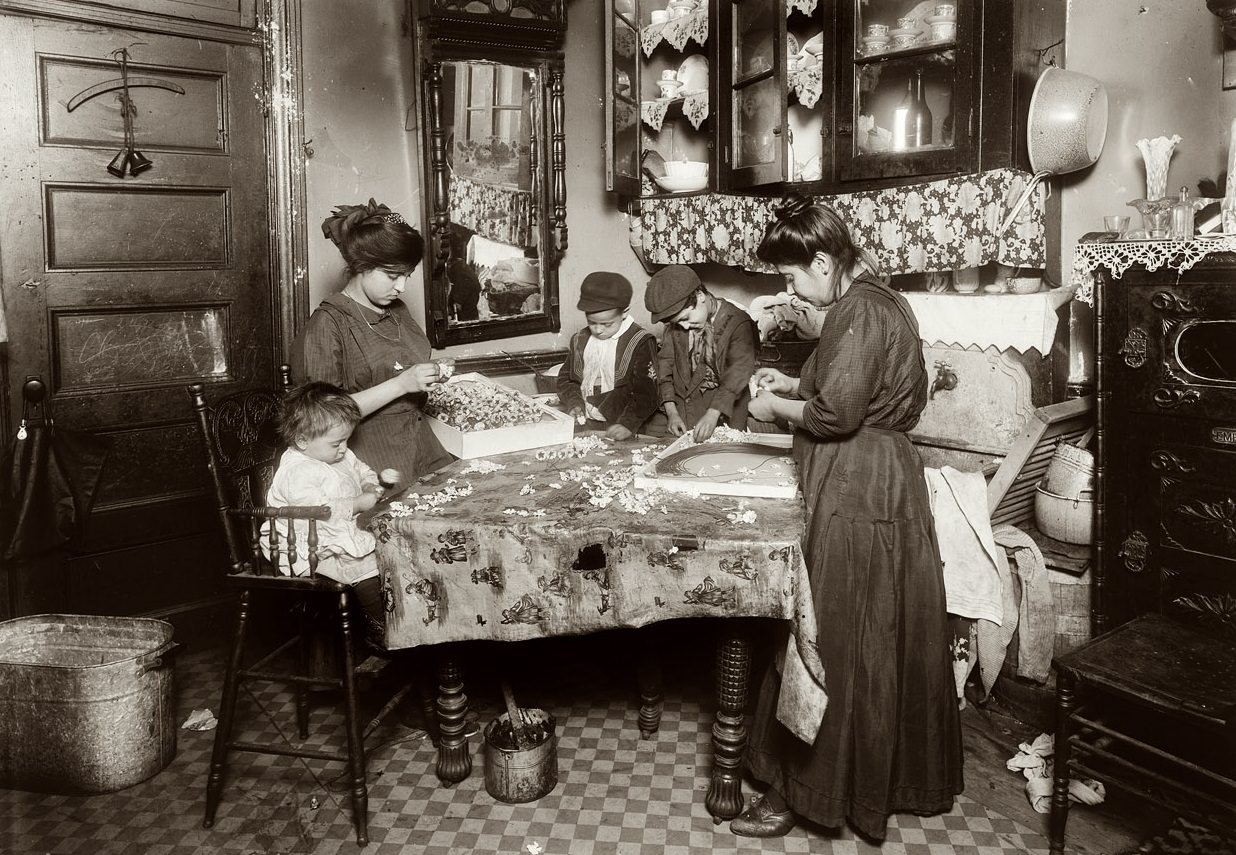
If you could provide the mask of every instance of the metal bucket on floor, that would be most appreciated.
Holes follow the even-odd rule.
[[[507,714],[503,713],[487,725],[484,731],[485,743],[485,784],[487,792],[498,801],[514,804],[530,802],[541,798],[553,790],[558,781],[555,718],[543,710],[526,707],[523,711],[527,722],[526,731],[531,739],[528,747],[520,749],[516,745]]]

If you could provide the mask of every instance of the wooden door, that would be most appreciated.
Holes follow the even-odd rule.
[[[90,613],[175,615],[218,600],[222,570],[200,452],[184,386],[204,378],[216,396],[234,388],[271,385],[274,359],[264,129],[260,102],[262,59],[257,47],[17,16],[0,16],[0,226],[0,278],[10,329],[9,391],[13,422],[21,415],[21,384],[30,375],[45,381],[58,426],[103,434],[113,442],[84,552],[30,582],[22,611],[49,610]],[[122,78],[113,51],[128,48],[132,123],[136,147],[154,165],[136,175],[115,176],[106,168],[124,147],[123,93],[115,88],[87,98],[90,89]]]

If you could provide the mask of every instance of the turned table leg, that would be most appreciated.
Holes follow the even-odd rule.
[[[448,787],[467,778],[471,771],[472,763],[465,734],[465,719],[468,701],[463,689],[462,675],[457,663],[447,655],[441,661],[439,668],[439,695],[437,701],[437,715],[439,735],[436,774],[442,784]]]
[[[651,739],[658,732],[663,708],[663,687],[662,666],[659,648],[656,641],[659,637],[655,632],[655,628],[645,628],[640,632],[639,657],[636,668],[641,701],[638,719],[641,739]]]
[[[750,652],[748,640],[740,631],[726,627],[719,642],[716,663],[717,693],[718,706],[713,731],[714,765],[710,784],[706,799],[706,806],[716,825],[736,816],[742,811],[741,768],[748,735],[744,720],[750,670]]]

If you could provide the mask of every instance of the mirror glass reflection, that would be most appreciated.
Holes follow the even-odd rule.
[[[542,314],[546,292],[541,267],[542,221],[540,164],[545,161],[540,148],[538,86],[534,69],[479,61],[442,62],[441,119],[445,135],[448,178],[449,254],[443,271],[447,281],[448,326],[461,326]]]

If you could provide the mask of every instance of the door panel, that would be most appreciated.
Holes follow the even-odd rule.
[[[104,434],[114,441],[91,523],[87,549],[45,584],[63,592],[61,608],[69,611],[123,613],[175,612],[218,593],[221,573],[202,460],[184,386],[204,378],[218,395],[236,388],[272,385],[276,343],[272,338],[273,287],[270,278],[264,121],[255,91],[262,91],[262,61],[259,48],[16,16],[0,16],[0,107],[7,120],[0,144],[0,277],[10,330],[9,392],[15,417],[21,413],[20,387],[28,375],[45,380],[58,426]],[[124,102],[113,50],[129,49],[129,94],[134,146],[154,163],[136,176],[116,177],[107,167],[124,147]]]

